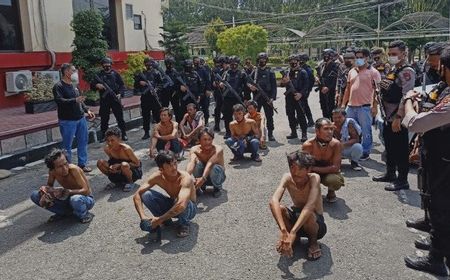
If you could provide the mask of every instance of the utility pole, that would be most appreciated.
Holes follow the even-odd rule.
[[[234,29],[235,26],[235,19],[233,14],[232,19],[232,25]]]
[[[380,30],[380,22],[381,6],[382,5],[378,4],[378,16],[377,31],[377,47],[379,47]]]

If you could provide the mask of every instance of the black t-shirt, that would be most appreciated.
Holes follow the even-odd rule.
[[[54,85],[53,90],[54,99],[57,104],[58,119],[63,120],[78,120],[82,118],[87,110],[84,104],[77,103],[75,98],[79,96],[79,91],[72,84],[68,84],[62,81],[60,81]]]

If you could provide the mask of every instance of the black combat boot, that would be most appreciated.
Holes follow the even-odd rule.
[[[448,276],[448,272],[444,263],[444,258],[441,256],[437,256],[430,252],[429,255],[424,257],[412,256],[405,257],[405,263],[407,267],[417,270],[430,273],[439,276]]]
[[[431,228],[431,227],[427,219],[423,218],[420,218],[415,220],[411,219],[408,219],[406,222],[406,226],[412,228],[425,232],[430,232]]]

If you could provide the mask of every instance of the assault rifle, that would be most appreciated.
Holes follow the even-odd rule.
[[[96,82],[102,84],[105,89],[104,90],[101,94],[101,98],[105,100],[108,96],[112,96],[114,100],[120,102],[120,100],[118,96],[116,94],[110,87],[110,86],[99,77],[98,74],[95,74],[94,78]]]
[[[264,100],[274,111],[274,112],[278,114],[277,107],[276,109],[265,91],[252,79],[250,75],[248,75],[247,78],[247,83],[257,88],[258,95],[254,96],[255,101],[256,100],[259,99],[260,96],[262,96]]]
[[[215,73],[215,77],[216,81],[218,81],[224,84],[226,88],[226,92],[230,92],[239,102],[241,104],[245,106],[243,102],[241,97],[236,91],[229,83],[229,82],[224,79],[217,73]]]
[[[186,101],[189,97],[193,100],[194,104],[198,107],[197,99],[193,93],[192,93],[187,85],[181,76],[178,76],[177,79],[179,83],[187,89],[187,90],[183,97],[182,98],[183,101]]]
[[[164,82],[163,84],[163,88],[166,89],[174,85],[174,82],[169,75],[166,74],[161,67],[156,61],[154,61],[151,66],[160,73]]]
[[[162,104],[158,95],[157,90],[148,79],[147,80],[145,76],[142,72],[140,75],[141,79],[147,83],[147,87],[142,93],[142,95],[146,95],[149,93],[154,97],[160,108],[162,107]]]
[[[285,96],[292,95],[294,96],[295,93],[297,93],[297,91],[294,86],[291,79],[289,79],[288,83],[286,86],[286,90],[284,93]],[[283,78],[284,77],[288,77],[289,73],[289,70],[281,70],[280,72]],[[297,101],[303,114],[305,114],[305,111],[299,98]],[[295,100],[295,97],[294,98]]]

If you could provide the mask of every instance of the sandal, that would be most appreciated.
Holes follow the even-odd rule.
[[[55,214],[51,216],[47,221],[48,223],[52,223],[63,219],[66,217],[63,215]]]
[[[92,172],[92,168],[91,168],[87,166],[82,166],[84,167],[80,167],[83,171],[83,172],[87,173]]]
[[[105,190],[110,190],[116,188],[117,186],[115,183],[111,182],[107,184],[105,188]]]
[[[180,225],[177,230],[177,237],[182,238],[189,236],[189,226],[187,225]]]
[[[307,259],[311,261],[315,261],[317,260],[322,256],[321,251],[320,244],[316,250],[312,250],[310,246],[308,249],[308,252]]]
[[[253,161],[258,162],[262,162],[262,160],[260,156],[258,155],[254,158],[252,158]]]
[[[86,216],[80,219],[80,222],[84,224],[87,223],[91,222],[94,216],[94,215],[88,212]]]

